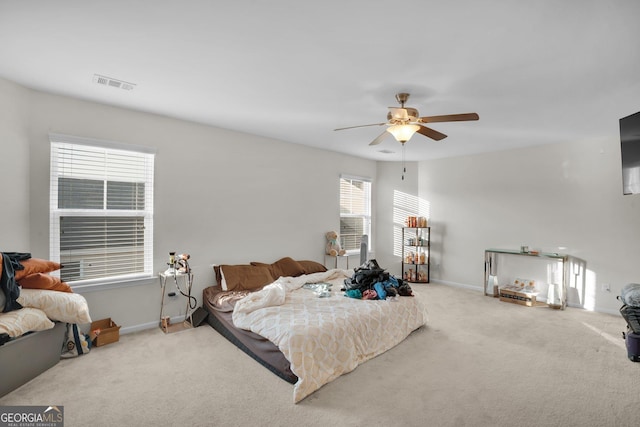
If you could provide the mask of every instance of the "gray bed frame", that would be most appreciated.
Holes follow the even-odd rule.
[[[21,386],[55,365],[59,362],[67,324],[60,322],[56,322],[54,328],[44,331],[29,333],[8,342],[0,347],[0,366],[5,367],[3,376],[0,380],[0,398]]]

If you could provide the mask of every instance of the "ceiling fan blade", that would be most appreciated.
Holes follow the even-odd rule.
[[[385,130],[369,144],[371,146],[380,144],[386,136],[387,134],[388,136],[388,132]]]
[[[373,126],[381,126],[387,124],[386,122],[382,122],[384,123],[379,123],[363,125],[354,126],[338,128],[334,129],[334,131],[344,130],[349,129],[364,127]]]
[[[438,141],[443,139],[447,137],[448,136],[444,134],[435,130],[424,126],[420,126],[420,128],[416,131],[419,133],[434,140]]]
[[[433,116],[421,117],[420,121],[424,123],[444,122],[461,121],[468,121],[479,120],[479,117],[477,113],[465,113],[461,114],[456,114]]]

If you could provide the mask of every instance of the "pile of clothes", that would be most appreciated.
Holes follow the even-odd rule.
[[[399,279],[380,268],[376,260],[373,259],[366,262],[359,267],[355,269],[352,277],[345,280],[343,290],[347,297],[358,299],[381,300],[398,296],[413,296],[412,290],[410,286],[406,281]]]

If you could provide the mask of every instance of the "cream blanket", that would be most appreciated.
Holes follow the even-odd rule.
[[[354,369],[360,364],[382,353],[400,343],[414,330],[425,324],[427,319],[426,309],[416,297],[399,297],[395,300],[358,300],[345,297],[340,289],[345,278],[350,277],[354,271],[333,269],[327,272],[279,279],[261,290],[251,294],[236,303],[233,314],[233,320],[236,327],[252,331],[270,340],[280,349],[291,365],[291,371],[299,378],[294,387],[293,399],[296,403],[337,377]],[[301,288],[304,283],[330,282],[334,284],[331,298],[318,298],[313,291]]]

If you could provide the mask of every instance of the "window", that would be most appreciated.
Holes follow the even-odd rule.
[[[371,184],[370,180],[362,178],[342,176],[340,179],[340,227],[341,247],[347,251],[360,251],[361,236],[368,235],[371,242]]]
[[[50,195],[50,258],[63,264],[60,274],[61,279],[73,286],[129,280],[153,276],[153,193],[154,153],[146,147],[136,147],[103,141],[96,141],[62,135],[50,135],[51,146]]]

